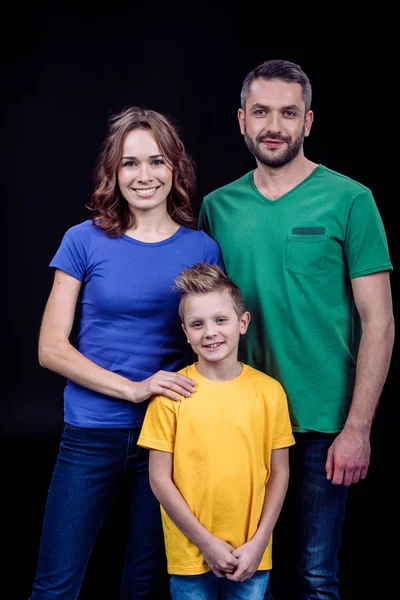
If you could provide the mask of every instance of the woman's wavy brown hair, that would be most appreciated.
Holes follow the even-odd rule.
[[[195,224],[192,205],[195,200],[197,190],[194,162],[186,152],[175,125],[166,117],[160,113],[132,105],[109,119],[109,131],[103,145],[103,150],[98,158],[95,173],[95,189],[88,209],[94,212],[93,222],[102,229],[111,237],[118,237],[134,225],[135,220],[127,202],[120,192],[117,175],[122,156],[124,142],[128,133],[137,129],[149,130],[153,135],[166,161],[173,167],[173,181],[171,190],[167,198],[167,211],[170,217],[178,224],[194,228]]]

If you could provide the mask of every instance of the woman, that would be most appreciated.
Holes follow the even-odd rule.
[[[30,600],[43,600],[51,597],[76,600],[96,537],[115,495],[119,479],[127,473],[131,479],[130,520],[121,587],[121,599],[162,598],[155,583],[165,571],[165,557],[159,506],[150,489],[148,477],[148,452],[136,445],[149,398],[156,393],[177,400],[177,394],[188,396],[195,391],[193,381],[174,372],[188,363],[189,358],[178,314],[179,293],[174,289],[174,279],[180,271],[199,262],[222,264],[219,246],[203,232],[195,230],[190,200],[195,191],[194,167],[174,126],[162,114],[136,107],[131,107],[111,118],[109,131],[96,170],[96,185],[91,204],[94,218],[68,229],[50,265],[55,271],[54,282],[45,310],[39,338],[39,360],[41,365],[67,378],[64,396],[65,427],[48,495],[37,570]],[[78,302],[80,307],[79,329],[76,346],[69,341]]]

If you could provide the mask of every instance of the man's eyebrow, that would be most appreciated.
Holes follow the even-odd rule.
[[[271,107],[265,104],[259,103],[255,103],[250,107],[253,109],[267,109],[271,108]],[[299,106],[295,104],[290,104],[292,105],[288,105],[280,107],[280,110],[299,110],[300,108]]]
[[[300,108],[301,107],[295,104],[291,104],[291,105],[284,106],[283,105],[282,110],[299,110]]]
[[[263,104],[259,103],[255,103],[251,105],[251,108],[260,108],[262,109],[269,108],[268,105]]]

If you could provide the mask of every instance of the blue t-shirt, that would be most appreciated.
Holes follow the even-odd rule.
[[[81,310],[77,342],[78,351],[98,365],[134,381],[142,381],[160,370],[177,371],[191,362],[190,349],[182,330],[178,312],[180,293],[174,289],[174,280],[182,270],[202,262],[223,265],[218,244],[202,231],[197,231],[181,226],[175,234],[161,242],[147,243],[135,240],[124,234],[117,238],[112,238],[89,220],[68,229],[50,265],[67,273],[83,283],[78,301]],[[141,426],[148,402],[136,404],[95,392],[68,380],[64,394],[64,418],[67,423],[81,427],[126,428]]]

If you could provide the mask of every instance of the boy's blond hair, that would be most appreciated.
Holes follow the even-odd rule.
[[[194,295],[227,290],[231,296],[234,308],[239,318],[245,313],[245,307],[242,295],[239,288],[223,271],[220,267],[214,264],[196,263],[193,267],[183,270],[175,280],[176,288],[182,293],[179,305],[179,315],[183,324],[184,320],[184,308],[185,300],[188,295]]]

